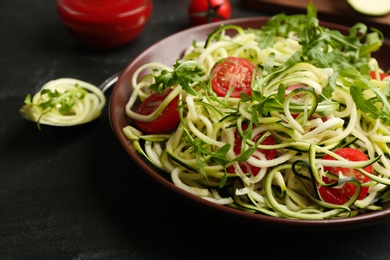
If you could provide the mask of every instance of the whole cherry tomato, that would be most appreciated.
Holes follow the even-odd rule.
[[[157,118],[152,121],[145,122],[136,120],[135,123],[136,125],[142,132],[150,134],[161,134],[168,133],[175,129],[180,123],[180,118],[178,110],[178,101],[179,97],[177,96],[172,100],[158,116]],[[164,100],[172,90],[170,89],[162,94],[154,93],[144,100],[136,110],[136,112],[142,115],[148,115],[154,112]]]
[[[231,16],[232,10],[231,5],[229,0],[191,0],[188,10],[189,19],[193,25],[199,25],[229,19]]]
[[[240,167],[244,173],[250,173],[255,176],[257,175],[260,170],[260,168],[252,165],[247,162],[239,162]],[[242,139],[237,130],[236,129],[234,136],[235,136],[233,152],[238,156],[241,152]],[[258,149],[256,150],[264,154],[267,160],[270,160],[275,158],[277,154],[276,150],[272,149],[273,150],[262,150]],[[276,144],[274,137],[270,135],[263,140],[261,144],[264,145],[272,145]],[[260,133],[253,138],[252,141],[255,142],[259,140],[262,137],[263,133]],[[228,173],[235,173],[235,170],[233,166],[230,166],[226,169]],[[243,130],[247,130],[248,125],[246,124],[242,126]]]
[[[330,203],[337,204],[341,205],[347,202],[350,197],[355,193],[356,186],[350,183],[346,183],[340,188],[330,188],[319,185],[318,189],[321,196],[323,200]],[[361,183],[369,182],[371,179],[365,175],[356,170],[350,168],[332,167],[326,166],[324,170],[337,175],[341,172],[344,176],[356,178]],[[368,157],[364,153],[359,150],[352,148],[342,148],[334,152],[349,161],[367,161]],[[358,199],[362,199],[366,196],[368,191],[368,186],[362,187],[359,195]],[[373,166],[371,165],[364,168],[365,171],[373,175]],[[323,177],[323,181],[326,183],[331,183],[336,181],[326,177]],[[335,160],[334,158],[328,155],[324,155],[323,159],[330,160]]]
[[[251,86],[252,78],[253,71],[255,70],[255,66],[247,60],[242,58],[232,57],[227,57],[217,62],[212,70],[211,75],[211,85],[214,92],[219,96],[224,96],[228,93],[229,89],[233,87],[230,97],[240,97],[240,93],[243,92],[251,96],[252,92]]]

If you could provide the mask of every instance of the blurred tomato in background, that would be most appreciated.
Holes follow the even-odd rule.
[[[232,11],[231,4],[229,0],[191,0],[190,5],[189,3],[188,13],[190,21],[193,25],[198,25],[230,19]]]

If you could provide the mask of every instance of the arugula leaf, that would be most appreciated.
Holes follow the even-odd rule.
[[[314,24],[313,25],[317,26],[319,22],[317,18],[317,12],[313,4],[309,3],[307,7],[307,14],[287,15],[283,13],[274,16],[270,18],[266,25],[261,28],[261,30],[255,29],[247,29],[246,31],[250,33],[254,33],[256,36],[256,40],[259,44],[259,47],[263,49],[273,45],[276,36],[287,37],[291,31],[297,33],[303,30],[308,25]]]
[[[72,114],[72,110],[74,105],[76,101],[84,98],[88,92],[78,84],[75,84],[75,90],[67,90],[63,92],[59,92],[58,90],[44,89],[40,90],[41,102],[39,103],[33,103],[33,101],[30,94],[27,95],[24,101],[24,104],[38,107],[42,111],[40,116],[37,121],[38,128],[40,129],[40,120],[44,114],[49,112],[54,109],[58,111],[60,114],[65,115]]]
[[[340,72],[340,79],[345,86],[349,88],[350,92],[355,104],[359,109],[367,114],[374,119],[381,119],[383,122],[390,123],[390,114],[389,91],[388,87],[383,90],[379,89],[371,84],[369,75],[368,77],[369,70],[367,66],[363,66],[360,73],[354,68],[350,68],[346,70]],[[369,90],[373,97],[368,98],[362,93]]]
[[[290,15],[280,14],[273,16],[261,30],[248,29],[247,31],[256,34],[256,40],[261,48],[265,48],[273,45],[277,37],[293,37],[297,39],[302,48],[298,51],[284,64],[279,67],[275,65],[273,61],[274,57],[272,53],[266,60],[264,66],[261,77],[257,80],[252,98],[253,104],[253,110],[261,111],[261,115],[266,115],[270,110],[280,111],[281,107],[283,103],[280,95],[274,95],[266,98],[261,95],[262,90],[273,77],[278,74],[286,68],[297,62],[308,62],[319,68],[331,68],[336,72],[330,79],[328,84],[323,90],[320,102],[325,106],[321,106],[324,110],[327,105],[332,106],[329,100],[338,79],[349,85],[349,81],[344,78],[354,79],[354,87],[350,88],[353,93],[353,97],[359,109],[367,113],[374,118],[381,118],[382,120],[390,122],[390,105],[386,94],[375,88],[369,81],[369,69],[367,65],[371,58],[371,54],[379,49],[383,43],[384,37],[380,31],[372,28],[370,33],[367,26],[361,23],[358,23],[350,28],[346,35],[337,30],[332,30],[320,25],[317,17],[317,13],[314,6],[311,2],[307,7],[307,15]],[[370,100],[366,100],[362,92],[367,89],[371,90],[376,96]],[[242,99],[243,102],[249,99]]]
[[[366,100],[363,94],[361,89],[354,85],[353,84],[350,88],[350,92],[352,97],[353,97],[354,102],[356,103],[360,110],[364,112],[369,114],[372,118],[376,119],[381,117],[382,113],[370,100]]]
[[[161,71],[160,75],[155,76],[155,83],[151,84],[150,88],[155,91],[159,93],[163,93],[165,89],[175,85],[180,84],[183,89],[188,93],[192,95],[196,95],[196,92],[191,88],[190,84],[195,82],[199,82],[204,81],[205,70],[201,64],[197,62],[192,60],[181,62],[181,63],[177,60],[173,67],[172,71],[165,70]]]
[[[329,79],[327,86],[322,89],[322,92],[319,100],[322,101],[326,98],[330,98],[332,95],[336,86],[337,81],[339,74],[337,71],[333,73],[333,74]]]
[[[230,161],[226,155],[229,150],[231,146],[230,144],[226,144],[214,153],[212,154],[211,159],[215,162],[225,167]]]
[[[383,43],[384,37],[380,31],[373,29],[369,33],[366,25],[359,23],[351,27],[348,34],[344,35],[337,30],[331,30],[320,25],[317,17],[317,11],[311,2],[307,7],[307,14],[290,15],[280,14],[273,16],[261,30],[247,29],[247,31],[256,34],[256,40],[259,44],[260,48],[264,48],[272,46],[278,36],[286,38],[291,36],[292,31],[302,47],[299,55],[301,61],[306,61],[318,67],[323,68],[330,67],[336,70],[341,70],[352,66],[358,69],[369,61],[370,54],[378,50]]]

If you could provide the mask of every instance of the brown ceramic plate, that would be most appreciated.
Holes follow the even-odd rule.
[[[112,127],[115,134],[129,156],[136,163],[149,175],[155,180],[169,189],[177,193],[177,195],[185,197],[201,206],[210,207],[218,213],[240,220],[254,222],[271,227],[284,228],[297,228],[300,230],[331,230],[357,228],[381,222],[390,219],[390,205],[385,205],[383,210],[364,214],[349,218],[321,220],[302,220],[278,218],[246,212],[224,206],[218,205],[191,194],[177,187],[173,183],[151,167],[136,153],[134,148],[122,132],[122,128],[129,124],[134,124],[126,118],[125,111],[125,106],[132,91],[130,82],[134,71],[140,66],[150,62],[160,62],[166,65],[170,66],[174,64],[177,58],[181,56],[187,46],[191,45],[193,40],[205,40],[208,34],[221,25],[221,23],[213,23],[188,29],[175,34],[160,41],[147,49],[132,61],[123,71],[120,75],[117,83],[112,91],[110,103],[110,118]],[[268,18],[264,17],[258,18],[245,18],[226,21],[223,24],[233,24],[241,26],[244,28],[259,28],[267,22]],[[383,68],[390,68],[390,59],[387,58],[390,51],[390,45],[388,41],[376,55],[380,63]],[[349,29],[343,26],[330,23],[323,22],[322,25],[345,33]]]

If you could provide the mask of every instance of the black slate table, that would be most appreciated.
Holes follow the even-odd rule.
[[[18,112],[26,95],[35,92],[48,80],[65,77],[73,77],[98,85],[113,74],[123,69],[133,58],[150,45],[176,32],[190,27],[186,12],[189,0],[155,0],[153,14],[141,36],[127,46],[113,50],[99,51],[86,48],[77,43],[59,21],[55,7],[55,1],[41,0],[1,0],[0,8],[0,259],[235,259],[374,259],[390,259],[390,220],[368,227],[338,232],[301,234],[297,231],[292,232],[252,227],[193,205],[189,200],[179,198],[147,176],[130,160],[110,129],[107,107],[97,122],[81,127],[59,128],[43,126],[40,132],[35,124],[23,119]],[[238,0],[233,0],[233,18],[267,15],[258,11],[243,8]]]

